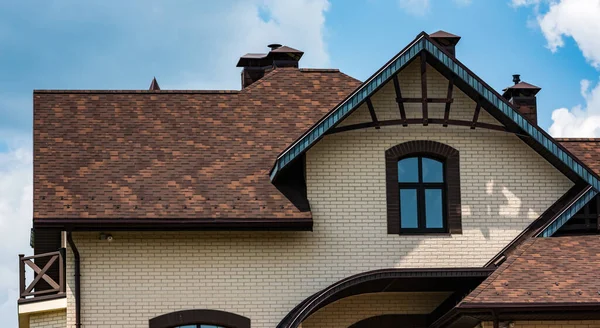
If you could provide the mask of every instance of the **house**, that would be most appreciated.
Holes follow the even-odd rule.
[[[34,179],[33,256],[20,256],[20,272],[35,270],[34,280],[22,273],[19,309],[20,327],[131,327],[148,328],[201,327],[246,328],[474,327],[515,328],[600,327],[600,264],[599,245],[600,139],[554,139],[537,125],[537,94],[541,89],[514,76],[512,85],[499,94],[459,61],[455,55],[460,37],[441,31],[430,35],[423,32],[363,83],[335,69],[299,69],[302,51],[274,44],[267,54],[248,54],[240,58],[242,88],[238,91],[161,90],[155,79],[149,90],[34,90]]]

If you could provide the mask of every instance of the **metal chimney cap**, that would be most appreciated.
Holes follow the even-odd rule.
[[[520,74],[513,74],[513,81],[515,85],[519,83],[521,81],[520,78]]]
[[[271,50],[271,51],[281,47],[282,46],[281,44],[273,43],[274,44],[269,44],[268,46]]]

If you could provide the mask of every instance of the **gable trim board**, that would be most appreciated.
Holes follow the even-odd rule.
[[[538,233],[535,237],[550,237],[557,231],[571,218],[580,210],[591,200],[599,193],[590,186],[589,185],[587,190],[584,194],[579,197],[567,208],[551,222],[550,222],[544,227],[542,231]]]
[[[593,187],[595,193],[600,189],[600,178],[590,169],[544,131],[524,118],[513,105],[451,55],[428,36],[425,32],[421,32],[417,38],[387,63],[337,106],[308,130],[302,136],[279,155],[270,173],[271,182],[275,180],[280,172],[293,161],[302,155],[347,117],[378,90],[424,51],[428,53],[427,57],[433,57],[450,71],[455,83],[461,81],[468,88],[475,92],[480,100],[489,102],[490,106],[482,106],[493,116],[507,125],[520,129],[524,135],[516,134],[534,150],[565,174],[570,173],[571,178],[577,176]],[[570,218],[566,216],[556,222],[549,231],[556,230]],[[565,213],[576,213],[568,209]]]

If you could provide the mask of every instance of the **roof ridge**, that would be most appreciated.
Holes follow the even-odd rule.
[[[336,73],[341,71],[339,69],[331,68],[299,68],[300,72],[327,72]]]
[[[580,142],[584,141],[591,142],[600,142],[600,137],[596,138],[598,137],[582,138],[576,137],[570,138],[572,137],[563,137],[561,138],[553,138],[556,140],[560,142]]]
[[[236,94],[241,92],[238,90],[127,90],[123,89],[119,90],[101,90],[79,89],[81,90],[73,89],[38,89],[33,91],[34,94]]]

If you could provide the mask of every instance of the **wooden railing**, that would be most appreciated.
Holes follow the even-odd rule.
[[[20,292],[19,303],[51,299],[65,296],[65,273],[64,248],[58,251],[52,252],[26,257],[21,253],[19,256]],[[33,280],[27,286],[26,281],[26,268],[33,270]]]

